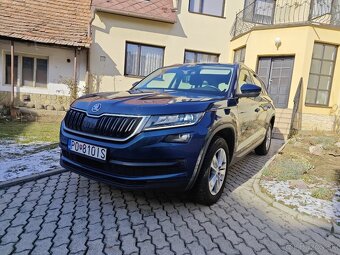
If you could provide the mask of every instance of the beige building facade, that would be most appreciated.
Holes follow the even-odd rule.
[[[307,1],[272,1],[268,0],[258,1],[251,0],[246,7],[237,15],[232,32],[233,37],[230,46],[229,61],[238,60],[255,70],[264,81],[277,106],[280,108],[293,110],[297,93],[301,93],[300,97],[301,128],[306,129],[333,130],[337,128],[340,112],[340,55],[338,51],[340,43],[340,1],[326,1],[318,2],[313,0]],[[301,87],[298,86],[302,80]]]
[[[211,6],[212,1],[192,0],[171,1],[172,10],[176,18],[174,22],[147,19],[136,17],[131,17],[131,13],[127,15],[117,14],[117,9],[97,8],[92,25],[92,43],[90,51],[90,72],[92,76],[92,91],[118,91],[130,89],[134,82],[138,81],[149,72],[158,67],[189,62],[208,62],[212,61],[227,62],[230,58],[230,43],[231,37],[230,32],[236,12],[242,9],[243,1],[217,1]],[[149,51],[151,56],[154,51],[157,59],[142,61],[148,58],[148,52],[143,55],[143,51]],[[131,57],[136,51],[138,56]],[[204,1],[205,7],[199,6]],[[152,65],[147,68],[143,64]]]

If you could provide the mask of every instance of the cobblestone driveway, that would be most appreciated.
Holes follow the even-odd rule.
[[[340,254],[340,240],[328,232],[316,227],[300,222],[269,206],[253,194],[251,177],[258,172],[279,147],[280,143],[276,141],[269,156],[261,157],[251,154],[242,161],[233,166],[229,173],[227,186],[221,200],[211,207],[199,206],[175,195],[153,192],[130,192],[117,190],[71,173],[64,173],[0,191],[0,254],[65,254],[69,253],[92,254],[208,254]]]

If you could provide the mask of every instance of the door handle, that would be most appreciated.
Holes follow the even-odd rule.
[[[255,112],[259,113],[257,112],[260,112],[261,109],[260,108],[256,108],[255,111]]]

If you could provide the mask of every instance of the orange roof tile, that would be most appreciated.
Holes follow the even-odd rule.
[[[90,38],[88,38],[88,28],[91,17],[91,0],[0,0],[0,36],[51,44],[85,47],[89,47],[90,43]]]
[[[117,14],[130,16],[147,19],[165,22],[172,23],[176,23],[176,14],[173,8],[173,0],[93,0],[92,5],[98,10]]]

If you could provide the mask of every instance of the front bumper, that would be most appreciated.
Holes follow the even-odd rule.
[[[60,134],[60,146],[62,150],[60,162],[63,167],[79,174],[120,188],[131,189],[168,189],[185,190],[193,174],[200,153],[204,145],[209,125],[209,119],[205,117],[195,126],[144,132],[139,134],[126,142],[122,143],[87,137],[67,131],[62,126]],[[107,161],[96,160],[86,156],[74,153],[69,150],[67,145],[69,139],[73,139],[82,142],[106,148],[108,149]],[[189,133],[193,136],[188,143],[173,143],[163,142],[167,135],[182,134]]]

